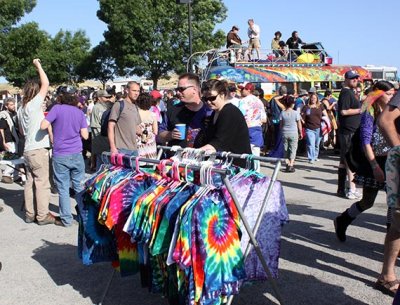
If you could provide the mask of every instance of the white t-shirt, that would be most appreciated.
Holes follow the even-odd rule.
[[[235,106],[239,108],[239,104],[240,100],[236,97],[232,97],[234,98],[229,99],[229,102]]]
[[[243,114],[246,120],[247,125],[249,128],[252,127],[258,127],[262,125],[262,121],[265,121],[267,116],[266,115],[265,109],[263,104],[259,98],[251,94],[239,100],[239,108]]]
[[[251,38],[260,38],[260,27],[258,25],[254,24],[253,25],[253,31],[249,26],[248,31],[248,37]]]
[[[18,119],[25,137],[25,145],[24,150],[27,151],[44,148],[50,148],[50,143],[49,138],[47,130],[41,130],[40,127],[41,123],[44,118],[44,114],[42,108],[44,100],[40,95],[36,95],[25,107],[21,107],[18,111]]]

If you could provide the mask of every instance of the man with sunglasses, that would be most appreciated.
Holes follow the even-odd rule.
[[[182,147],[194,147],[195,145],[196,139],[199,134],[200,130],[204,128],[206,123],[206,118],[209,117],[211,112],[201,98],[200,81],[197,75],[192,73],[185,73],[180,76],[178,82],[178,86],[176,89],[177,98],[180,99],[181,103],[168,108],[165,120],[159,127],[158,142],[164,143],[168,143],[169,146],[178,145]],[[176,127],[177,124],[186,124],[186,134],[182,135]]]

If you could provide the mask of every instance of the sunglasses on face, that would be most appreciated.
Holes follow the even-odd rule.
[[[181,93],[182,93],[187,89],[195,86],[186,86],[184,87],[179,87],[175,88],[175,90]]]
[[[202,101],[205,102],[214,102],[218,96],[217,94],[216,96],[212,96],[202,97]]]

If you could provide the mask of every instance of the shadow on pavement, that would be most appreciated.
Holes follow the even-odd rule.
[[[368,304],[353,298],[345,294],[343,287],[323,282],[311,275],[302,274],[286,270],[280,270],[277,282],[278,288],[285,305],[335,305],[339,304],[364,305]],[[278,304],[275,298],[271,298],[271,295],[275,296],[269,283],[265,281],[261,282],[253,282],[250,286],[246,286],[242,288],[239,295],[235,297],[233,305],[267,305]],[[265,296],[266,292],[269,295]]]
[[[13,190],[1,187],[0,188],[1,199],[3,200],[4,204],[12,208],[15,215],[24,220],[25,216],[24,209],[24,194],[23,190]]]
[[[99,303],[105,291],[107,285],[112,277],[112,281],[109,289],[104,301],[104,305],[123,305],[135,304],[139,305],[156,304],[168,304],[160,295],[150,294],[147,289],[141,288],[139,276],[134,276],[122,278],[117,271],[113,276],[113,269],[110,263],[97,263],[89,266],[85,266],[78,257],[77,247],[69,244],[55,243],[43,240],[44,245],[34,250],[32,258],[38,262],[48,273],[57,286],[70,285],[74,290],[79,292],[83,298],[90,298],[94,305]]]
[[[314,222],[301,221],[292,219],[289,223],[284,226],[282,232],[281,253],[280,257],[288,261],[350,278],[363,282],[368,285],[372,284],[364,279],[356,276],[350,272],[345,272],[334,267],[336,265],[374,278],[378,275],[368,267],[350,263],[346,259],[330,254],[329,249],[342,252],[355,254],[379,262],[383,262],[383,244],[374,243],[366,239],[362,239],[348,236],[346,242],[342,243],[337,240],[334,230],[333,221],[332,222],[332,231],[327,231],[318,224]],[[367,213],[363,213],[353,223],[348,229],[348,232],[358,227],[385,232],[384,225],[386,221],[386,217]],[[333,220],[339,214],[331,211],[313,209],[309,206],[301,205],[290,205],[289,203],[288,208],[290,215],[295,215],[314,216]],[[316,245],[328,249],[328,251],[320,251],[313,246]],[[308,243],[313,245],[308,246],[300,243]],[[296,251],[292,251],[295,247]]]
[[[90,298],[94,304],[99,303],[113,272],[110,263],[100,263],[85,267],[77,257],[77,247],[67,244],[52,243],[44,240],[44,245],[34,250],[33,257],[48,273],[57,286],[69,285],[81,294],[83,298]],[[316,304],[320,305],[341,304],[365,305],[367,304],[350,297],[344,293],[344,288],[327,283],[322,282],[313,276],[298,273],[286,270],[280,270],[280,277],[277,282],[281,294],[285,303],[289,305],[303,305]],[[168,304],[160,295],[150,294],[147,289],[141,288],[139,276],[135,276],[123,278],[116,272],[111,283],[110,288],[104,301],[104,305],[133,305]],[[257,305],[278,304],[270,295],[274,295],[268,282],[262,281],[252,283],[242,288],[240,294],[234,298],[234,305]],[[301,248],[297,253],[305,253]]]

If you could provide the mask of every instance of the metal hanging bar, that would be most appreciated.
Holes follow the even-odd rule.
[[[180,163],[179,166],[181,168],[186,168],[198,171],[200,170],[201,166],[190,164]],[[158,164],[162,161],[156,159],[152,159],[142,158],[139,157],[139,161],[145,163]],[[227,175],[229,171],[230,170],[226,169],[212,168],[212,172],[217,173],[223,175]],[[123,158],[128,159],[130,161],[135,158],[137,157],[133,156],[130,156],[124,155]],[[111,153],[107,152],[103,152],[103,155],[107,157],[111,157],[112,155]],[[167,161],[165,165],[170,166],[174,165],[172,161]]]
[[[262,253],[259,245],[252,231],[244,213],[236,196],[228,177],[224,175],[223,181],[234,202],[244,226],[249,236],[250,242],[252,243],[258,257],[264,269],[271,284],[273,291],[274,291],[279,302],[282,305],[284,304],[280,293],[277,286],[275,279],[273,278],[266,261]],[[234,297],[232,294],[228,299],[228,304],[232,304],[231,303]],[[259,216],[262,214],[260,212]],[[247,247],[246,250],[247,252]]]
[[[203,153],[205,157],[210,156],[224,157],[228,154],[229,158],[240,159],[244,159],[248,158],[249,154],[238,154],[227,152],[218,152],[208,153],[205,151],[199,149],[197,150],[203,152]],[[253,160],[261,161],[264,162],[268,163],[283,162],[286,160],[282,158],[264,157],[251,155]],[[170,151],[176,151],[180,152],[184,151],[184,148],[180,148],[165,146],[157,146],[158,149]]]

